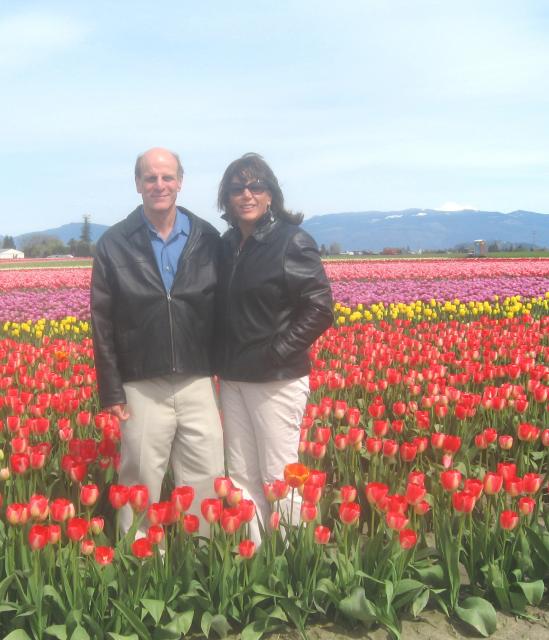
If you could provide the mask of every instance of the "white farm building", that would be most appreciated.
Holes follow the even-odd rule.
[[[2,249],[0,252],[0,259],[8,260],[17,259],[24,259],[24,253],[16,249]]]

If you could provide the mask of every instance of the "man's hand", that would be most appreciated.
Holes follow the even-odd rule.
[[[131,416],[127,409],[127,405],[123,404],[118,404],[107,407],[103,410],[117,417],[121,422],[126,420]]]

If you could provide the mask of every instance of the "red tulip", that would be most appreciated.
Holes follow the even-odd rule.
[[[52,501],[50,505],[50,511],[52,519],[57,522],[61,522],[65,521],[70,518],[74,517],[75,513],[75,509],[73,504],[68,499],[62,498],[57,498]]]
[[[222,510],[220,517],[220,522],[221,526],[225,532],[230,534],[235,533],[241,524],[241,518],[240,511],[239,507],[233,507],[231,508],[227,508]]]
[[[255,516],[256,512],[256,506],[253,500],[247,499],[242,499],[238,506],[240,514],[241,522],[244,523],[251,522]]]
[[[248,539],[239,542],[239,553],[240,557],[247,559],[252,558],[255,552],[255,543]]]
[[[197,532],[199,528],[199,520],[197,516],[192,514],[184,514],[181,518],[181,522],[183,529],[186,534],[191,535]]]
[[[166,524],[168,525],[173,523],[178,519],[178,515],[171,501],[164,501],[150,504],[147,511],[147,516],[151,524]]]
[[[131,549],[134,556],[139,559],[144,559],[153,556],[153,550],[152,545],[149,539],[145,537],[143,537],[134,541],[131,546]]]
[[[97,535],[103,531],[104,527],[104,520],[101,516],[96,516],[90,519],[90,530],[93,535]]]
[[[164,529],[161,525],[152,525],[148,528],[147,535],[148,540],[154,545],[158,545],[163,541],[164,537]]]
[[[475,496],[471,493],[467,491],[457,491],[452,494],[452,503],[456,511],[460,513],[469,513],[473,511],[476,501]]]
[[[342,502],[354,502],[357,497],[357,490],[355,486],[350,485],[346,485],[339,488],[338,493],[339,491],[339,496]]]
[[[484,477],[483,481],[484,491],[487,495],[493,495],[497,494],[501,490],[503,483],[503,476],[496,473],[491,472],[487,472]]]
[[[301,521],[306,523],[311,522],[315,520],[318,514],[318,509],[316,505],[312,503],[304,501],[301,505],[300,513]]]
[[[171,498],[172,502],[177,512],[180,513],[188,511],[191,505],[195,495],[195,492],[193,488],[189,486],[181,486],[176,488],[172,491]]]
[[[536,501],[532,498],[528,496],[525,496],[518,499],[518,509],[522,515],[530,515],[533,511],[536,505]]]
[[[311,485],[305,483],[300,489],[300,493],[305,501],[310,503],[317,504],[320,500],[322,496],[322,488]]]
[[[270,529],[274,531],[279,529],[280,519],[280,513],[275,511],[271,513],[269,520],[269,525]]]
[[[513,437],[510,435],[500,435],[498,439],[498,444],[501,450],[509,450],[512,448],[513,444]]]
[[[344,502],[339,505],[339,516],[343,524],[348,525],[353,525],[358,522],[360,515],[360,505],[355,502]]]
[[[39,550],[43,548],[49,541],[49,533],[48,526],[36,524],[29,529],[28,538],[29,544],[32,550]]]
[[[402,513],[398,511],[388,511],[385,516],[385,521],[388,527],[394,530],[400,531],[405,528],[409,521],[409,519]]]
[[[67,522],[66,529],[67,535],[71,541],[79,541],[83,539],[88,531],[89,525],[88,521],[82,518],[78,517],[72,517]]]
[[[477,499],[481,496],[484,486],[482,481],[478,479],[473,478],[469,478],[464,481],[464,490],[474,495],[475,499]]]
[[[315,528],[314,533],[314,539],[317,544],[321,544],[323,545],[329,542],[331,536],[331,532],[329,528],[325,526],[320,525]]]
[[[95,547],[95,544],[93,540],[89,539],[83,539],[80,544],[80,550],[82,554],[82,555],[87,556],[91,555],[94,551]]]
[[[128,501],[129,497],[129,487],[122,485],[111,485],[109,488],[109,500],[111,504],[114,509],[119,509],[126,505]]]
[[[208,523],[212,524],[218,521],[220,517],[222,509],[222,503],[220,499],[214,498],[207,498],[202,501],[201,506],[201,512],[204,518]]]
[[[99,496],[99,489],[97,485],[93,484],[89,484],[87,485],[83,485],[80,490],[80,501],[84,506],[88,507],[93,506],[96,502]]]
[[[502,529],[507,530],[512,530],[518,525],[519,521],[519,517],[517,513],[511,510],[501,511],[499,522]]]
[[[399,451],[401,460],[404,462],[412,462],[416,457],[418,449],[416,444],[409,442],[405,442],[400,445]]]
[[[30,458],[28,454],[24,453],[16,453],[10,455],[10,467],[12,471],[16,474],[21,475],[25,473],[29,469],[30,465]]]
[[[128,495],[128,501],[134,513],[140,513],[146,510],[149,502],[149,491],[147,485],[134,485],[129,488]],[[122,499],[123,502],[123,496]]]
[[[440,479],[442,486],[445,491],[455,491],[459,486],[462,478],[462,474],[458,470],[452,469],[450,470],[446,470],[440,473]]]
[[[232,486],[229,489],[228,493],[226,497],[227,502],[229,505],[234,507],[238,505],[243,498],[243,490],[240,488]]]
[[[103,546],[99,546],[95,548],[95,560],[99,565],[104,566],[111,564],[114,558],[114,549],[111,547]]]
[[[371,482],[366,485],[365,490],[365,494],[368,501],[371,504],[377,505],[388,493],[389,488],[386,484],[377,482]]]
[[[416,545],[417,541],[417,534],[414,530],[410,529],[403,529],[399,531],[399,540],[400,546],[404,549],[411,549]]]
[[[49,513],[49,502],[46,496],[35,494],[30,497],[28,505],[31,518],[38,521],[44,521],[48,517]]]
[[[228,477],[218,477],[214,479],[214,490],[218,498],[223,498],[227,496],[230,488],[233,486],[231,479]]]
[[[50,524],[48,527],[48,540],[49,544],[56,544],[60,542],[61,536],[61,529],[60,525],[56,524]]]
[[[542,475],[535,473],[526,473],[521,480],[523,481],[522,488],[523,492],[527,494],[534,494],[538,492],[541,487],[542,479]]]
[[[411,505],[415,505],[422,501],[426,494],[426,489],[422,486],[414,483],[408,482],[405,495],[407,502]]]

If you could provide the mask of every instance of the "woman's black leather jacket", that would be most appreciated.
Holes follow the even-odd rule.
[[[122,383],[175,373],[194,375],[210,375],[214,321],[214,299],[217,280],[217,261],[219,250],[219,235],[213,226],[186,210],[179,207],[190,219],[190,233],[180,259],[171,292],[167,293],[160,275],[140,206],[124,220],[111,227],[101,238],[97,245],[92,274],[91,297],[91,311],[96,372],[101,406],[109,406],[126,402]]]
[[[263,217],[255,231],[239,250],[241,235],[237,228],[231,229],[222,237],[219,276],[219,288],[216,318],[216,371],[223,379],[254,382],[290,379],[307,375],[311,369],[307,349],[331,324],[333,319],[331,290],[314,239],[298,226],[284,221]]]

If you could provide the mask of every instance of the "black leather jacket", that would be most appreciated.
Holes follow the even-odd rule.
[[[310,364],[307,349],[317,337],[331,325],[333,318],[331,290],[314,240],[298,226],[286,222],[265,218],[260,220],[255,231],[239,251],[241,235],[238,229],[231,229],[222,237],[216,334],[216,372],[226,380],[257,382],[297,378],[309,374]]]
[[[142,207],[138,207],[129,216],[106,231],[97,244],[92,273],[91,308],[95,361],[100,402],[103,407],[126,402],[122,383],[173,373],[196,375],[211,375],[211,347],[213,338],[214,300],[217,278],[217,261],[219,249],[219,234],[214,227],[185,209],[177,207],[190,218],[190,233],[180,259],[171,292],[166,293],[157,265],[146,225],[142,216]]]

